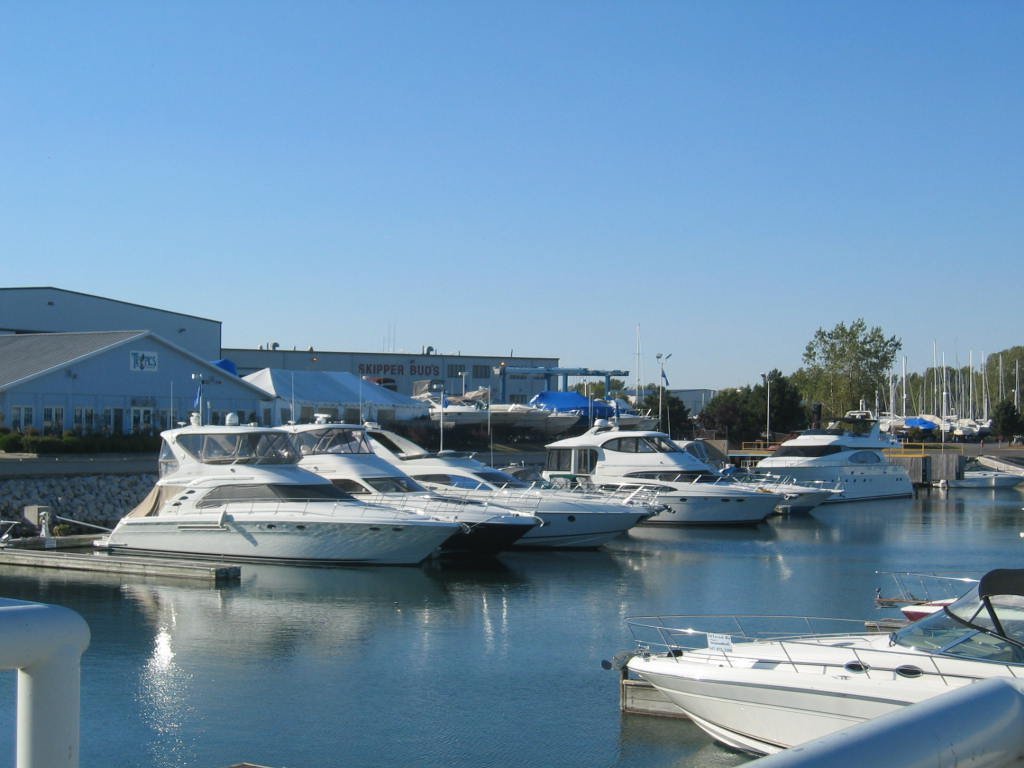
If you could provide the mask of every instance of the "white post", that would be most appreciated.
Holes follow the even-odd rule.
[[[10,599],[0,599],[0,669],[18,669],[18,702],[16,768],[76,768],[79,764],[80,693],[80,660],[91,639],[88,625],[77,613],[63,607]]]

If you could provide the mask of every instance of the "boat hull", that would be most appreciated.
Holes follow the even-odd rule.
[[[645,511],[602,511],[589,514],[581,514],[568,511],[557,512],[538,509],[536,513],[543,523],[527,533],[514,544],[516,548],[571,549],[585,549],[596,548],[621,535],[626,531],[644,521],[649,513]]]
[[[756,525],[764,521],[773,513],[780,500],[781,496],[765,493],[697,495],[692,490],[659,493],[655,502],[662,506],[657,513],[645,521],[644,525]]]
[[[195,516],[169,516],[123,519],[105,541],[104,546],[112,552],[159,554],[177,556],[247,561],[320,565],[337,564],[416,565],[426,559],[461,528],[455,524],[435,522],[403,521],[358,522],[280,517],[246,517],[228,514],[223,517]]]
[[[906,470],[897,465],[890,464],[868,465],[845,465],[817,466],[781,463],[784,460],[764,460],[758,467],[757,471],[785,474],[792,482],[799,484],[821,482],[837,488],[842,493],[832,494],[822,502],[823,505],[855,501],[889,498],[905,498],[913,496],[913,485]]]
[[[733,748],[759,754],[768,754],[800,744],[950,690],[951,685],[925,678],[907,680],[890,675],[890,681],[855,673],[838,674],[809,669],[797,672],[721,667],[704,664],[692,664],[663,657],[635,658],[629,662],[629,668],[660,691],[712,737]]]

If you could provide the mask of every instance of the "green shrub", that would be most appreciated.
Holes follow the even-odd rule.
[[[17,433],[8,433],[0,435],[0,451],[11,453],[23,452],[23,443],[22,436]]]

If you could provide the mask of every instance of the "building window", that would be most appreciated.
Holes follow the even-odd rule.
[[[11,430],[18,432],[26,432],[34,427],[34,415],[32,406],[13,406],[12,411]]]
[[[453,379],[459,376],[466,371],[464,364],[449,364],[447,367],[447,376],[449,379]]]
[[[64,408],[61,406],[47,406],[43,408],[43,428],[42,433],[45,435],[62,435],[64,430]]]
[[[472,365],[472,378],[475,380],[489,380],[492,373],[491,367],[486,365]]]

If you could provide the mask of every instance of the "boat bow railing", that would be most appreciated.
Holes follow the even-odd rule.
[[[626,619],[639,656],[662,655],[682,664],[688,654],[701,654],[703,659],[714,658],[724,666],[746,668],[756,665],[784,664],[795,673],[826,674],[853,676],[914,679],[924,677],[937,679],[948,686],[990,676],[993,664],[1003,667],[1005,677],[1024,678],[1024,666],[941,654],[924,653],[897,645],[890,639],[888,647],[856,647],[854,638],[883,636],[887,633],[867,630],[863,621],[833,618],[755,615],[707,615],[703,616],[639,617]],[[822,652],[822,647],[847,651],[850,657],[841,661],[828,659]],[[701,622],[702,628],[696,628],[692,622]]]

